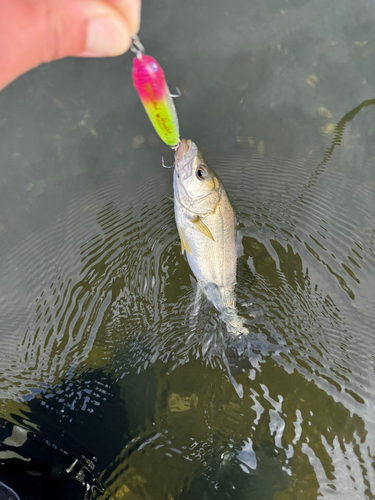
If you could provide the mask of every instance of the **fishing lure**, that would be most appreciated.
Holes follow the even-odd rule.
[[[179,97],[171,95],[165,79],[164,72],[155,59],[144,54],[144,48],[137,37],[133,37],[132,51],[137,54],[133,61],[132,75],[133,83],[138,93],[146,112],[156,131],[160,137],[165,143],[173,148],[177,146],[179,142],[179,125],[176,110],[173,102],[172,97]]]

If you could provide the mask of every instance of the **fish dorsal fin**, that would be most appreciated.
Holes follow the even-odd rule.
[[[178,227],[181,243],[181,251],[183,254],[185,250],[186,251],[191,255],[191,251],[187,242],[182,228],[180,227]]]
[[[191,221],[196,229],[204,235],[211,239],[213,241],[215,241],[210,230],[198,216],[197,216],[192,219],[191,220]]]

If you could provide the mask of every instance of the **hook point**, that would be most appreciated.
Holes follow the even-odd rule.
[[[169,97],[176,98],[177,98],[181,96],[181,92],[179,88],[177,86],[176,88],[177,94],[170,94],[172,93],[168,94],[171,96]]]
[[[168,169],[170,169],[174,167],[174,164],[170,165],[171,166],[165,165],[164,161],[164,157],[162,157],[162,167]]]

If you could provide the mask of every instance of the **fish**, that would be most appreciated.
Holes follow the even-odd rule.
[[[236,234],[236,217],[224,185],[213,169],[208,166],[195,143],[190,140],[182,139],[176,149],[175,154],[174,175],[173,182],[175,219],[181,243],[181,250],[185,255],[198,284],[196,304],[203,292],[219,312],[230,333],[238,335],[248,332],[243,323],[243,319],[237,315],[235,290],[237,263]]]

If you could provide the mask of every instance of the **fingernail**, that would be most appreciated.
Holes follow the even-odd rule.
[[[128,32],[127,26],[118,19],[114,17],[99,17],[91,20],[88,25],[86,39],[86,47],[85,52],[81,55],[88,56],[116,56],[125,52],[131,46],[131,39]]]

